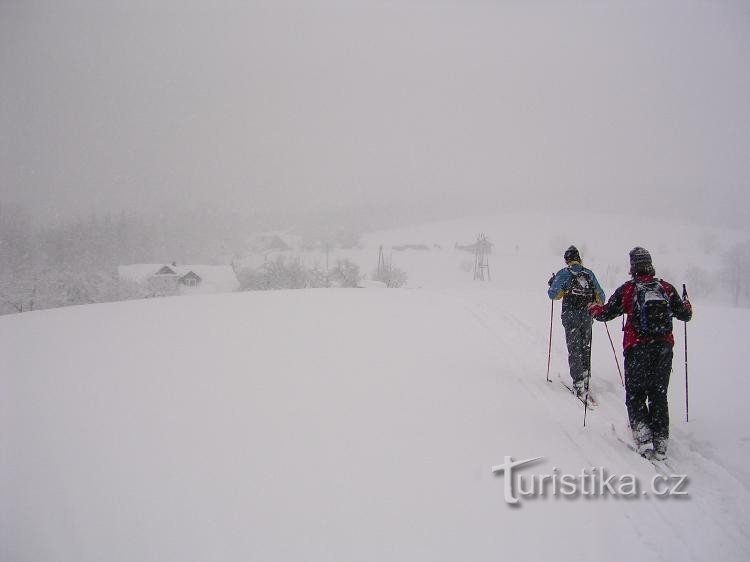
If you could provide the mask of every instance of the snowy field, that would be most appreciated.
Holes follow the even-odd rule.
[[[627,251],[636,244],[651,249],[658,274],[678,285],[689,265],[718,269],[720,254],[698,248],[705,231],[644,222],[632,240],[633,224],[602,217],[587,223],[562,217],[562,223],[521,216],[503,220],[462,221],[367,235],[357,258],[377,261],[377,245],[426,244],[433,249],[393,252],[393,264],[409,272],[408,289],[328,289],[190,296],[58,309],[0,317],[3,351],[0,372],[0,560],[9,562],[309,560],[313,561],[654,560],[747,560],[750,556],[750,415],[744,339],[750,311],[694,298],[694,320],[689,324],[690,422],[685,423],[683,324],[677,323],[674,369],[670,393],[672,431],[670,467],[689,478],[686,498],[524,498],[519,508],[505,503],[503,478],[491,472],[508,455],[521,459],[543,456],[544,460],[522,474],[573,473],[595,466],[648,483],[657,473],[655,467],[632,452],[612,434],[627,435],[624,394],[604,325],[594,326],[592,388],[600,403],[582,427],[583,407],[554,379],[568,372],[562,327],[555,318],[551,384],[545,381],[550,310],[545,280],[562,265],[561,253],[569,243],[577,243],[609,295],[626,277]],[[490,262],[493,281],[472,282],[462,263],[473,256],[453,249],[453,243],[469,244],[483,230],[497,245]],[[728,245],[742,233],[716,232],[717,245]],[[619,323],[608,323],[621,362]],[[529,239],[525,232],[552,233]]]

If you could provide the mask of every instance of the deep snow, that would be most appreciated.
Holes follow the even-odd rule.
[[[467,255],[446,247],[414,259],[411,289],[306,290],[167,298],[43,311],[0,318],[3,349],[0,373],[0,561],[194,560],[626,560],[746,560],[750,554],[749,503],[750,420],[743,336],[749,311],[695,302],[695,320],[689,324],[691,422],[685,424],[682,323],[678,325],[671,399],[671,466],[690,477],[688,500],[528,498],[516,509],[504,503],[503,480],[490,472],[506,456],[546,459],[527,473],[549,473],[554,467],[573,475],[592,465],[649,481],[656,469],[613,438],[612,425],[626,436],[624,397],[604,326],[595,324],[592,386],[600,403],[582,428],[583,408],[556,383],[545,382],[550,305],[545,295],[548,272],[562,265],[541,242],[536,250],[498,251],[492,259],[494,282],[472,283],[458,265]],[[552,371],[567,376],[561,327],[555,318]],[[393,242],[425,241],[415,228],[409,239],[392,232]],[[620,355],[619,324],[608,324]],[[440,282],[441,261],[452,268]],[[596,256],[604,268],[604,249]],[[603,281],[608,295],[616,287]]]

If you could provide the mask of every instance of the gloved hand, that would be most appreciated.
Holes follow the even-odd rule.
[[[692,306],[689,300],[685,284],[683,284],[683,286],[682,299],[685,307],[688,311],[692,312]]]
[[[590,303],[587,307],[587,312],[593,317],[591,318],[596,318],[602,311],[604,307],[602,305],[595,303]]]
[[[690,302],[686,296],[683,300],[685,310],[690,312],[691,314],[692,312],[692,306]]]
[[[555,277],[555,275],[554,272],[548,281],[548,286],[551,286],[553,284]]]

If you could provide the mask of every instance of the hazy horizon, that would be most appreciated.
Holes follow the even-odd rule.
[[[750,177],[750,5],[740,2],[548,2],[324,0],[315,4],[289,1],[219,2],[176,1],[115,3],[75,0],[65,3],[0,1],[0,202],[22,203],[39,221],[61,220],[93,213],[182,211],[207,206],[219,213],[256,216],[275,224],[322,216],[377,223],[419,221],[537,208],[608,212],[628,210],[714,224],[746,225]]]

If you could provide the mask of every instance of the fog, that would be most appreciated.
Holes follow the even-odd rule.
[[[280,225],[306,217],[368,217],[374,225],[537,207],[606,211],[625,210],[712,222],[745,224],[750,173],[750,7],[746,2],[547,2],[331,0],[315,1],[133,1],[125,2],[0,0],[0,201],[22,204],[40,221],[127,210],[142,213],[206,207],[263,218]]]
[[[750,560],[750,417],[745,336],[750,317],[750,0],[0,0],[0,561],[137,560]],[[572,243],[626,322],[594,327],[587,344],[567,352],[566,332],[583,341],[584,321],[572,331],[548,291],[576,292],[582,317],[588,291],[550,279]],[[668,309],[676,318],[641,336],[624,358],[620,348],[653,320],[635,289],[616,291],[630,275],[630,249],[647,247],[659,277],[690,294],[698,321],[690,323],[690,401],[688,397],[688,332],[684,304],[670,294]],[[628,427],[649,429],[664,444],[668,364],[673,358],[669,463],[652,466],[635,454]],[[577,374],[586,382],[585,407],[565,389],[570,357],[582,364],[591,348],[593,355]],[[536,457],[549,463],[542,473],[511,481],[511,468]],[[515,489],[530,505],[518,510],[502,501]],[[658,384],[640,371],[656,351]],[[611,493],[621,485],[632,476],[634,493]],[[654,304],[663,321],[667,302],[657,294]],[[690,496],[668,498],[685,481]],[[579,473],[580,488],[565,481]]]

